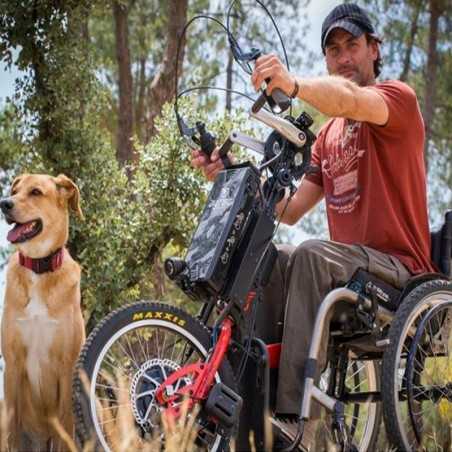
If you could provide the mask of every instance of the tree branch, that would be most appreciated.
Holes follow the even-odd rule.
[[[414,6],[412,18],[411,23],[410,33],[404,58],[403,69],[399,78],[402,81],[406,81],[407,79],[410,68],[412,50],[414,45],[414,43],[418,28],[418,22],[421,9],[422,1],[418,0]]]

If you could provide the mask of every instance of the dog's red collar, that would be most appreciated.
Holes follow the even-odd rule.
[[[63,257],[64,253],[63,248],[60,248],[53,253],[43,258],[32,258],[25,256],[19,251],[19,263],[23,266],[31,270],[35,273],[39,274],[47,272],[52,272],[60,268],[63,262]]]

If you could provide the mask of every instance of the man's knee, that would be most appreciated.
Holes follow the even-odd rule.
[[[316,239],[310,239],[305,241],[298,245],[292,254],[293,258],[301,259],[310,257],[315,256],[322,256],[322,251],[328,243],[328,241]]]

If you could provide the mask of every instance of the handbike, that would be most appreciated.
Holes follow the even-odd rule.
[[[163,449],[165,440],[162,418],[171,423],[187,415],[192,419],[196,445],[208,450],[228,450],[233,440],[238,451],[250,450],[250,432],[257,450],[272,450],[270,419],[273,411],[280,344],[265,344],[255,333],[256,314],[277,255],[272,239],[277,226],[275,207],[287,191],[292,195],[296,190],[296,183],[310,169],[310,154],[315,135],[309,130],[313,120],[304,112],[297,118],[282,118],[260,108],[263,104],[259,98],[250,115],[274,129],[264,143],[233,130],[219,151],[227,167],[217,176],[184,259],[170,258],[165,263],[165,271],[189,297],[202,303],[198,315],[194,317],[179,308],[167,304],[145,301],[125,306],[109,314],[91,333],[81,353],[74,379],[73,394],[77,439],[81,446],[92,439],[100,450],[119,450],[113,427],[128,412],[143,445],[152,437]],[[451,446],[452,404],[452,285],[451,281],[452,212],[448,212],[443,227],[432,235],[432,259],[442,273],[421,275],[411,279],[403,290],[398,290],[360,268],[345,286],[336,288],[327,295],[319,308],[304,376],[304,394],[300,409],[297,435],[288,438],[282,450],[293,450],[299,447],[305,421],[310,420],[314,400],[327,409],[325,432],[344,451],[366,451],[374,448],[378,438],[382,404],[388,439],[400,450]],[[327,368],[319,369],[319,346],[329,311],[345,300],[352,308],[346,319],[332,325]],[[234,142],[264,155],[259,167],[247,162],[231,166],[226,154]],[[197,124],[197,142],[207,154],[216,146],[203,124]],[[270,176],[263,180],[262,176],[267,170]]]

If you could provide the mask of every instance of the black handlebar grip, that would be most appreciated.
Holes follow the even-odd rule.
[[[269,98],[271,98],[278,107],[279,107],[280,111],[274,111],[274,106],[270,105],[271,109],[276,113],[281,113],[285,111],[289,108],[291,104],[291,100],[281,89],[277,88],[275,88]]]
[[[219,150],[219,155],[223,164],[225,169],[226,169],[232,166],[232,163],[229,158],[227,154],[232,147],[232,141],[228,138],[223,144]]]
[[[221,160],[223,164],[225,169],[229,168],[233,165],[229,158],[227,154],[222,156],[221,155]]]

